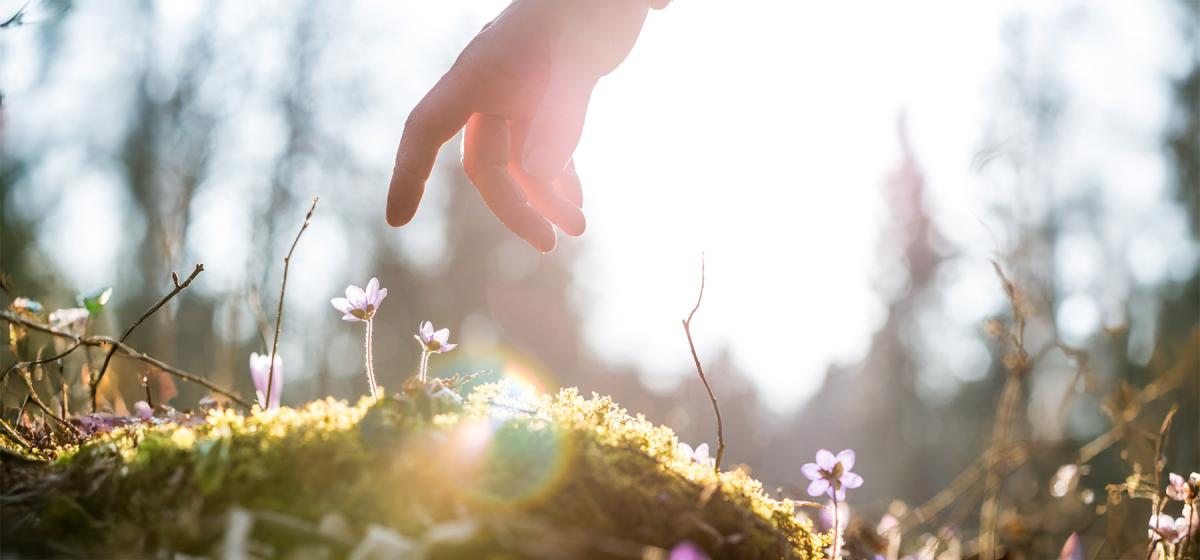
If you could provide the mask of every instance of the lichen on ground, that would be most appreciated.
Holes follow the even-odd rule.
[[[654,557],[687,540],[718,558],[817,558],[829,539],[795,516],[792,502],[768,498],[760,484],[740,470],[717,473],[676,453],[678,440],[671,430],[630,415],[606,397],[584,398],[571,388],[554,396],[538,395],[508,384],[478,386],[465,401],[448,392],[410,391],[375,402],[314,401],[302,407],[241,413],[228,409],[211,411],[190,425],[162,421],[132,423],[60,451],[52,463],[23,462],[5,454],[1,503],[5,549],[32,555],[105,556],[159,556],[168,552],[214,556],[241,555],[314,558],[347,556],[469,558]]]

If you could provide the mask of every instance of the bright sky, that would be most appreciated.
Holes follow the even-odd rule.
[[[1169,105],[1161,78],[1178,70],[1176,31],[1167,10],[1155,3],[1114,0],[1071,2],[925,0],[820,2],[765,0],[678,0],[665,11],[652,13],[631,58],[596,89],[578,156],[590,228],[581,242],[586,248],[578,297],[588,311],[586,330],[600,355],[640,365],[653,385],[669,385],[692,371],[680,322],[695,301],[701,251],[707,255],[708,286],[694,329],[703,357],[728,347],[774,408],[785,409],[809,397],[829,363],[859,358],[883,317],[884,304],[872,287],[883,274],[876,251],[885,214],[880,184],[898,161],[895,121],[906,110],[914,147],[929,182],[931,204],[940,227],[965,251],[947,283],[947,313],[968,331],[996,307],[998,294],[986,258],[1001,246],[984,204],[1005,197],[994,180],[978,176],[970,166],[1005,95],[1004,75],[1011,56],[1004,33],[1022,13],[1029,26],[1028,48],[1062,56],[1058,69],[1075,100],[1069,109],[1079,139],[1063,141],[1070,156],[1061,171],[1065,192],[1083,179],[1095,179],[1105,205],[1125,213],[1112,227],[1134,232],[1149,214],[1167,225],[1133,252],[1148,285],[1161,280],[1180,257],[1181,215],[1161,216],[1166,180],[1157,140]],[[372,111],[340,121],[355,152],[387,174],[403,117],[468,38],[508,2],[409,0],[347,4],[338,14],[350,31],[326,55],[337,60],[330,71],[370,76],[361,89]],[[105,117],[78,106],[79,91],[102,92],[104,80],[121,80],[121,51],[92,50],[64,71],[74,85],[34,104],[20,96],[33,82],[29,61],[18,56],[37,47],[29,34],[12,38],[4,31],[2,82],[12,94],[11,139],[49,134],[103,137]],[[98,217],[121,206],[111,199],[113,172],[94,168],[79,175],[84,149],[57,149],[42,173],[44,182],[93,185],[54,206],[62,217],[43,243],[60,248],[84,233],[95,240],[117,239],[134,227]],[[206,242],[204,262],[240,254],[234,235],[254,213],[232,201],[246,182],[237,165],[223,165],[213,187],[200,192],[196,204],[226,210],[197,213]],[[253,41],[262,81],[273,80],[280,51],[271,8],[228,3],[213,9],[222,33]],[[281,136],[276,121],[245,120],[224,140],[241,147],[234,160],[248,168],[270,157]],[[99,249],[63,258],[78,285],[98,285],[114,277],[112,254]],[[1061,312],[1070,335],[1083,337],[1099,327],[1101,306],[1081,284],[1081,298]],[[164,45],[185,32],[207,3],[164,2]],[[315,271],[343,265],[349,240],[333,236],[306,240]],[[1101,269],[1102,256],[1083,238],[1065,270],[1081,279]],[[77,52],[113,38],[118,24],[73,26]],[[408,251],[436,251],[421,243],[433,220],[427,211],[399,238]],[[297,290],[325,295],[344,279],[313,274]],[[324,204],[353,204],[351,192],[378,198],[382,184],[362,185]],[[251,96],[224,101],[241,107],[274,102]],[[974,369],[986,355],[977,350],[955,368]],[[89,127],[78,127],[63,107],[71,103]],[[53,194],[37,193],[23,203],[43,207]],[[443,151],[442,164],[454,165],[454,148]],[[1,0],[3,14],[24,2]]]

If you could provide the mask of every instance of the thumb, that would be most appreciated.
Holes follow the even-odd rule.
[[[581,136],[587,107],[596,78],[573,73],[553,72],[549,80],[540,105],[531,121],[523,151],[522,166],[529,175],[545,178],[554,178],[560,175],[571,158]]]

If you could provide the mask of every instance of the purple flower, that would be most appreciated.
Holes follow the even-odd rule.
[[[149,420],[153,418],[153,408],[145,401],[136,401],[133,407],[135,416],[144,420]]]
[[[679,442],[677,450],[678,454],[682,457],[700,465],[711,468],[715,466],[715,459],[709,456],[709,447],[707,443],[702,443],[693,449],[688,443]]]
[[[672,548],[668,556],[668,560],[708,560],[709,558],[700,547],[689,541],[683,541]]]
[[[1169,483],[1166,488],[1165,492],[1168,497],[1177,501],[1186,502],[1191,498],[1193,491],[1191,484],[1180,475],[1173,473],[1169,473]]]
[[[259,405],[265,408],[274,409],[279,407],[283,383],[282,360],[280,355],[275,355],[273,379],[268,380],[271,375],[271,356],[267,354],[252,353],[249,361],[250,371],[255,387]],[[266,402],[267,382],[271,382],[269,407]]]
[[[371,278],[365,289],[352,285],[347,287],[345,292],[346,298],[331,298],[331,305],[344,314],[342,319],[349,322],[371,320],[383,300],[387,295],[387,288],[379,288],[379,281],[375,278]]]
[[[835,456],[830,450],[822,449],[816,453],[816,462],[806,464],[801,468],[802,472],[811,482],[807,489],[808,495],[815,496],[826,494],[840,501],[845,499],[845,489],[850,488],[859,488],[863,483],[863,479],[860,475],[850,472],[855,462],[855,451],[848,449],[842,451]]]
[[[445,328],[435,331],[431,321],[424,321],[419,328],[419,334],[414,336],[422,345],[425,351],[429,353],[441,353],[446,352],[455,348],[457,344],[448,343],[450,333],[449,329]]]

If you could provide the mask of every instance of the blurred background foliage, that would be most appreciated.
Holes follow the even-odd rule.
[[[45,0],[0,32],[6,66],[20,56],[29,87],[4,99],[4,122],[21,121],[19,136],[5,123],[0,188],[0,261],[8,298],[31,296],[51,309],[73,306],[75,294],[104,287],[90,269],[115,266],[113,301],[94,319],[90,332],[116,335],[168,290],[172,270],[184,274],[211,254],[240,259],[240,267],[210,270],[129,339],[136,348],[251,395],[246,357],[264,349],[287,247],[314,193],[322,196],[312,228],[299,245],[284,326],[285,404],[324,396],[355,397],[364,392],[358,329],[345,328],[325,302],[347,284],[362,284],[374,274],[389,291],[375,357],[381,385],[395,388],[414,369],[419,349],[410,337],[420,319],[451,327],[462,346],[434,365],[442,373],[489,370],[534,380],[548,389],[572,386],[609,395],[624,406],[675,428],[687,442],[713,441],[713,417],[701,384],[689,379],[672,389],[648,388],[645,378],[657,375],[597,351],[583,331],[589,294],[575,276],[588,237],[543,256],[531,252],[491,217],[458,167],[444,158],[424,211],[439,215],[401,234],[384,226],[381,208],[389,162],[365,155],[395,144],[404,108],[376,102],[390,93],[372,81],[373,68],[347,63],[379,30],[347,16],[340,3],[296,2],[245,16],[235,3],[212,3],[182,21],[152,2],[89,4]],[[1200,224],[1200,6],[1183,0],[1170,7],[1190,49],[1179,75],[1161,77],[1173,100],[1167,127],[1157,132],[1170,194],[1158,219],[1113,230],[1120,213],[1104,206],[1087,173],[1065,173],[1088,142],[1054,64],[1056,48],[1035,42],[1022,20],[1010,24],[1004,76],[997,76],[994,125],[984,136],[973,168],[1004,194],[980,212],[998,236],[996,260],[1027,298],[1030,313],[1025,343],[1035,361],[1025,377],[1013,438],[1026,446],[1030,459],[1007,475],[1000,507],[1011,539],[1038,526],[1052,542],[1074,531],[1142,539],[1150,502],[1121,505],[1133,512],[1114,534],[1088,521],[1105,502],[1105,484],[1121,483],[1134,469],[1153,470],[1151,435],[1172,403],[1179,406],[1166,456],[1168,471],[1200,470],[1200,270],[1196,256]],[[1005,372],[1005,345],[982,324],[957,325],[955,306],[968,305],[947,281],[962,273],[962,250],[939,231],[941,216],[926,203],[928,183],[901,116],[897,140],[902,158],[880,187],[887,214],[879,235],[878,260],[897,263],[877,279],[887,312],[861,360],[830,366],[814,397],[788,413],[770,409],[734,355],[720,347],[700,347],[726,421],[727,461],[744,464],[771,487],[793,497],[803,494],[798,468],[820,447],[857,449],[866,483],[851,503],[874,518],[899,499],[915,507],[945,488],[989,446]],[[1114,428],[1130,409],[1135,427],[1094,457],[1070,496],[1051,496],[1051,479],[1061,466],[1079,461],[1079,448]],[[121,413],[140,397],[140,364],[117,359],[104,394],[106,405]],[[474,31],[466,17],[446,41],[389,71],[433,76],[455,56],[453,45]],[[983,491],[976,486],[922,527],[973,526]],[[189,408],[205,393],[159,376],[158,386],[176,407]],[[1072,306],[1096,315],[1103,328],[1079,338],[1071,331]],[[62,53],[69,40],[85,45],[93,57],[83,65]],[[982,352],[987,370],[944,372]],[[63,207],[93,215],[85,226],[62,222]],[[93,355],[76,354],[65,366],[69,380]],[[22,400],[12,383],[4,392],[5,415]],[[975,299],[1003,298],[999,281]],[[1121,237],[1128,231],[1145,232],[1158,242]],[[1014,319],[999,306],[993,315],[1004,325]],[[1137,391],[1156,382],[1162,393],[1147,396]],[[755,328],[786,328],[796,317]],[[1095,257],[1081,271],[1075,256]],[[8,44],[21,33],[26,47]]]

